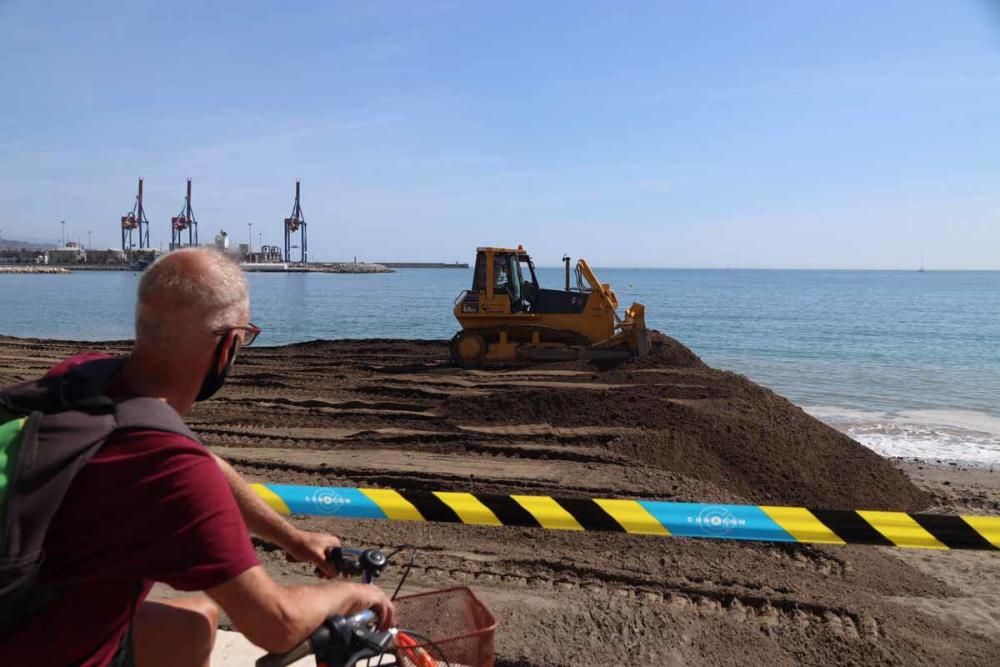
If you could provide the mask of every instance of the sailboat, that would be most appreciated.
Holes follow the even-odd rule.
[[[924,256],[922,253],[921,258],[921,263],[920,267],[918,271],[920,273],[925,273],[924,260]]]

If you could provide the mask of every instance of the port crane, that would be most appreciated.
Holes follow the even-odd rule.
[[[149,236],[149,221],[143,208],[143,180],[140,176],[138,180],[138,191],[133,208],[129,213],[121,217],[121,230],[122,250],[126,257],[130,256],[135,244],[133,233],[138,232],[138,248],[143,249],[150,247]]]
[[[294,204],[291,216],[284,219],[284,262],[292,263],[291,253],[291,249],[295,247],[292,243],[292,237],[297,232],[301,232],[301,240],[299,245],[300,251],[300,262],[304,264],[308,262],[307,245],[307,225],[300,204],[300,181],[296,179]]]
[[[187,245],[189,246],[198,245],[198,223],[193,212],[191,203],[192,199],[192,179],[188,178],[187,183],[185,202],[181,211],[178,215],[171,218],[171,249],[179,248],[184,246],[183,231],[187,230],[188,234]]]

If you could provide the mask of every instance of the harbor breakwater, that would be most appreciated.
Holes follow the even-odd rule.
[[[22,266],[0,266],[0,274],[69,274],[70,270],[60,267],[42,266],[28,265]]]

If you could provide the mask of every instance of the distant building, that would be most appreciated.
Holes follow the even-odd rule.
[[[58,248],[52,249],[48,251],[48,263],[57,265],[62,264],[77,264],[86,262],[87,256],[86,252],[83,248],[76,244],[71,242],[65,246]]]
[[[8,247],[0,249],[0,264],[46,264],[48,260],[47,253],[42,250],[15,248]]]
[[[86,260],[88,264],[107,265],[125,264],[124,252],[119,248],[110,248],[108,249],[91,249],[86,252]]]
[[[251,263],[283,263],[283,257],[282,250],[279,246],[267,245],[261,245],[259,252],[250,253],[247,260]]]
[[[143,270],[151,264],[160,256],[164,254],[162,250],[151,248],[145,248],[141,249],[133,249],[130,256],[131,263],[131,267],[136,270]]]
[[[228,234],[223,230],[218,233],[215,238],[215,247],[222,252],[229,253],[230,243]]]

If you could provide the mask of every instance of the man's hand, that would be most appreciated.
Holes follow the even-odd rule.
[[[348,598],[350,609],[343,614],[349,615],[369,609],[374,610],[378,616],[378,628],[383,631],[396,626],[397,621],[395,605],[380,587],[370,584],[352,583],[348,584],[351,588],[351,593]]]
[[[341,542],[337,537],[328,534],[297,530],[294,539],[286,548],[286,552],[290,561],[295,562],[306,562],[316,566],[316,575],[325,578],[334,578],[339,574],[333,564],[327,561],[327,556],[330,550],[341,546]]]
[[[337,577],[338,572],[332,565],[326,562],[326,554],[330,549],[340,546],[338,538],[330,535],[299,530],[281,516],[250,488],[235,469],[213,453],[213,456],[230,486],[243,517],[251,533],[282,548],[288,554],[289,560],[311,563],[317,567],[317,575],[327,578]]]
[[[269,651],[281,653],[292,649],[309,636],[332,614],[349,615],[368,609],[374,610],[379,618],[378,627],[383,630],[395,626],[397,619],[395,607],[382,590],[374,585],[343,581],[317,582],[310,585],[288,586],[278,585],[258,564],[229,581],[206,592],[223,608],[237,629],[255,644]]]

